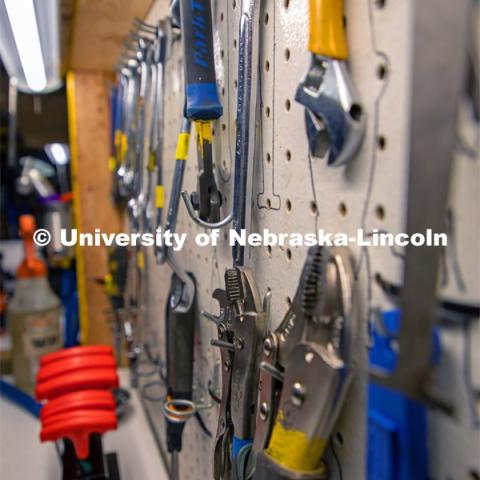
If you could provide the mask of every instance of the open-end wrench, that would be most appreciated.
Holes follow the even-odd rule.
[[[155,38],[152,47],[152,53],[153,57],[151,67],[152,82],[151,95],[152,110],[149,137],[148,173],[144,217],[144,230],[153,234],[157,228],[161,227],[162,223],[164,200],[163,169],[162,157],[163,153],[164,102],[165,66],[168,44],[171,39],[171,35],[169,22],[165,20],[160,22],[156,29]]]

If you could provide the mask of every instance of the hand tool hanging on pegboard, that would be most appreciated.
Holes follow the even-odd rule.
[[[347,248],[310,247],[295,296],[289,309],[279,327],[268,335],[263,344],[259,396],[254,444],[245,469],[238,478],[260,479],[316,479],[327,478],[327,472],[322,460],[325,449],[342,407],[355,370],[354,354],[359,336],[359,322],[353,311],[353,281],[352,260]]]
[[[134,47],[127,44],[123,53],[124,57],[121,58],[120,71],[120,78],[122,98],[122,106],[119,112],[121,116],[119,120],[120,125],[116,139],[117,146],[116,150],[117,162],[117,169],[116,171],[119,193],[126,202],[130,197],[129,186],[127,182],[128,175],[125,174],[131,171],[132,157],[132,148],[135,144],[135,133],[134,126],[136,125],[134,121],[135,110],[139,89],[138,62],[136,50]]]
[[[193,355],[196,314],[196,288],[195,279],[192,273],[184,271],[177,263],[169,248],[165,246],[156,258],[162,262],[166,261],[173,271],[166,309],[167,390],[167,401],[164,406],[163,412],[167,419],[167,449],[172,456],[171,471],[171,479],[178,479],[178,454],[182,448],[182,436],[185,423],[195,412],[195,406],[192,401],[193,363]],[[171,232],[175,232],[177,216],[190,136],[191,122],[184,118],[181,131],[178,137],[175,168],[166,224],[166,228]]]
[[[180,0],[180,19],[183,42],[185,90],[186,97],[185,116],[194,122],[197,148],[198,174],[197,179],[197,190],[188,199],[193,210],[198,211],[199,220],[213,225],[220,220],[220,209],[222,202],[222,196],[217,186],[214,173],[212,144],[213,140],[213,122],[222,115],[223,109],[218,96],[215,69],[211,4],[211,0],[200,0],[193,2],[189,0]],[[194,212],[193,219],[198,216]]]
[[[149,136],[148,172],[144,213],[144,231],[153,234],[162,224],[162,220],[164,201],[163,170],[163,164],[162,160],[164,139],[164,102],[165,80],[165,65],[169,48],[172,38],[170,22],[162,19],[154,30],[155,37],[152,46],[152,62],[151,66],[152,84],[150,102],[152,106]],[[143,28],[152,28],[142,23]]]
[[[295,99],[305,107],[305,118],[310,154],[315,157],[324,157],[328,153],[327,164],[331,166],[343,165],[352,159],[357,152],[362,142],[365,129],[365,113],[360,103],[359,97],[346,65],[348,58],[348,49],[345,32],[343,0],[309,0],[309,36],[308,47],[312,55],[312,62],[309,70],[298,87]]]
[[[112,174],[112,182],[111,193],[113,201],[118,205],[122,205],[122,196],[120,192],[120,186],[118,181],[117,170],[119,166],[119,160],[117,154],[119,150],[120,146],[122,132],[121,131],[121,124],[123,101],[123,90],[124,86],[123,75],[119,74],[118,83],[111,88],[110,100],[111,110],[111,130],[110,149],[111,153],[108,162],[108,167]]]
[[[131,32],[127,43],[124,52],[127,56],[124,60],[125,64],[122,70],[126,83],[123,126],[123,141],[120,141],[120,150],[121,162],[118,170],[119,184],[126,199],[131,229],[133,233],[142,233],[144,226],[144,214],[146,198],[144,177],[146,168],[146,154],[147,134],[149,127],[150,112],[154,112],[155,105],[150,102],[155,86],[155,77],[152,72],[156,58],[156,31],[145,25],[136,23],[136,32]],[[131,273],[128,277],[128,282],[124,312],[123,327],[131,375],[131,384],[136,387],[138,382],[138,356],[140,352],[138,333],[135,326],[139,317],[144,314],[146,299],[145,263],[147,258],[138,242],[129,256]]]
[[[185,422],[195,414],[195,405],[192,401],[193,367],[193,358],[196,312],[196,284],[193,274],[184,270],[176,261],[171,251],[167,246],[156,246],[156,259],[159,264],[167,263],[173,271],[166,308],[166,368],[167,398],[162,411],[167,420],[166,435],[167,450],[171,455],[170,477],[174,480],[179,479],[179,463],[178,454],[182,449],[182,438]],[[175,232],[181,191],[188,152],[190,138],[191,122],[188,118],[184,118],[177,142],[175,167],[165,227],[165,231]],[[157,227],[161,226],[160,222]]]
[[[214,454],[214,479],[236,477],[243,467],[239,463],[246,456],[239,453],[249,449],[252,443],[255,429],[255,414],[259,373],[258,366],[262,342],[266,327],[266,306],[269,296],[263,302],[248,264],[250,259],[248,247],[235,243],[232,247],[233,267],[225,271],[225,290],[216,289],[212,297],[219,302],[220,316],[204,315],[209,319],[214,320],[217,325],[218,338],[211,343],[221,349],[222,378],[222,393]],[[256,0],[243,0],[242,4],[239,31],[238,88],[236,123],[235,175],[233,211],[215,226],[222,226],[233,220],[233,227],[238,232],[250,229],[251,217],[252,189],[258,104],[259,15],[261,3]],[[187,209],[191,210],[185,191],[183,196]]]

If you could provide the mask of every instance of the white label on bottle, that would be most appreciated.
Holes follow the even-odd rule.
[[[24,324],[25,328],[23,338],[25,356],[37,357],[61,348],[59,322],[59,311],[56,309],[39,315],[32,315],[27,317]]]

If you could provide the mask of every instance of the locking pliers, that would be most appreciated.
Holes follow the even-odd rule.
[[[354,369],[353,353],[358,331],[358,325],[352,311],[352,274],[350,257],[347,249],[339,248],[311,247],[308,252],[294,300],[279,327],[267,336],[263,344],[259,390],[259,401],[256,418],[256,432],[249,464],[255,466],[254,479],[316,479],[325,478],[326,470],[321,460],[326,444],[339,415]]]

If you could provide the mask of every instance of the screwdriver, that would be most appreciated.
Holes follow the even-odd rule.
[[[178,479],[178,454],[182,448],[182,436],[185,422],[192,408],[193,354],[196,304],[195,306],[196,288],[194,275],[184,271],[177,263],[171,251],[166,247],[156,252],[157,262],[162,263],[166,261],[173,271],[166,310],[167,376],[167,400],[171,403],[167,417],[167,451],[172,454],[171,475],[172,480]],[[190,120],[184,118],[178,138],[176,153],[175,170],[173,179],[166,223],[166,229],[175,232],[178,209],[189,144],[191,124]],[[178,417],[172,414],[172,410],[179,413]]]
[[[185,301],[186,285],[174,272],[171,278],[171,285],[166,310],[166,334],[167,356],[167,398],[174,401],[183,400],[192,401],[193,362],[193,347],[195,323],[195,303],[194,299],[187,311],[177,308]],[[178,479],[178,454],[182,448],[182,436],[185,422],[180,415],[177,422],[170,417],[167,421],[167,450],[172,456],[171,479]],[[174,408],[180,413],[190,410],[190,406],[181,407],[178,402]],[[190,275],[193,281],[194,277]]]

